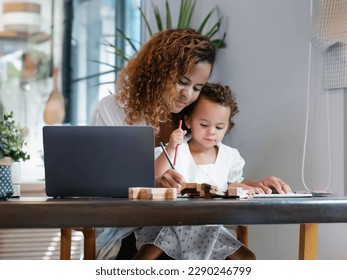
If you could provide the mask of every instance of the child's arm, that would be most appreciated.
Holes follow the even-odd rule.
[[[178,128],[171,133],[168,145],[165,147],[166,151],[170,158],[173,158],[174,156],[175,151],[175,147],[183,142],[184,135],[186,134],[186,131],[179,128]],[[171,168],[171,167],[163,152],[157,157],[157,158],[155,162],[155,176],[158,177],[163,175],[165,171],[166,171]]]

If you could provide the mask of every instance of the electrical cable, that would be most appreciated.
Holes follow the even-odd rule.
[[[309,114],[310,108],[309,101],[310,103],[311,79],[311,72],[312,50],[312,43],[310,40],[309,47],[308,72],[307,94],[306,117],[305,127],[304,140],[303,151],[302,164],[302,168],[301,172],[302,182],[306,190],[311,192],[310,188],[306,184],[304,176],[305,172],[305,160],[306,156],[307,138],[308,130]],[[330,116],[329,103],[329,92],[330,91],[326,90],[326,103],[327,121],[328,153],[328,182],[326,186],[322,191],[326,191],[329,189],[331,181],[331,156],[330,123],[330,119],[329,114]],[[313,8],[312,1],[314,0],[310,0],[310,18],[312,24],[312,6]]]

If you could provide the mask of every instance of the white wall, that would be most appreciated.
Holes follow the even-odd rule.
[[[307,103],[309,43],[311,36],[310,11],[310,0],[197,0],[195,19],[198,24],[211,8],[218,6],[218,14],[225,16],[222,29],[227,31],[227,48],[219,51],[212,80],[228,84],[235,90],[240,112],[236,120],[236,126],[225,140],[227,144],[237,148],[246,160],[245,177],[249,179],[262,178],[272,174],[278,176],[290,184],[293,190],[305,190],[301,177]],[[307,186],[314,191],[327,187],[329,175],[329,155],[327,131],[326,95],[321,89],[322,55],[313,49],[312,58],[310,105],[304,179]],[[258,259],[297,259],[299,225],[256,225],[249,227],[250,248],[254,251]],[[331,143],[331,186],[329,190],[342,195],[344,191],[344,173],[343,153],[344,149],[343,126],[343,92],[337,91],[329,95]],[[325,224],[319,226],[319,236],[318,259],[347,259],[347,224]],[[164,7],[165,0],[149,1]],[[171,1],[173,7],[177,6],[177,1]]]
[[[259,178],[272,174],[279,176],[291,185],[294,190],[303,190],[304,186],[301,177],[301,172],[307,104],[307,95],[309,42],[311,37],[310,12],[310,0],[233,0],[231,1],[215,1],[221,11],[228,11],[227,40],[228,48],[221,52],[216,68],[214,79],[231,85],[235,90],[240,109],[240,114],[237,120],[236,127],[226,141],[230,145],[237,147],[246,160],[245,174],[247,178]],[[322,56],[313,49],[311,79],[310,108],[304,178],[307,186],[311,189],[322,189],[327,185],[329,174],[329,160],[327,134],[326,95],[321,89]],[[284,226],[250,226],[250,245],[260,259],[297,259],[298,237],[298,225],[286,225]],[[331,191],[342,194],[344,189],[343,158],[343,92],[333,92],[329,97],[331,144]],[[340,225],[320,225],[318,259],[347,259],[345,236],[347,231],[346,224]]]

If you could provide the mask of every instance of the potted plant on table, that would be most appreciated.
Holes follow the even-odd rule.
[[[0,200],[4,200],[12,196],[13,192],[12,180],[11,175],[11,168],[12,162],[25,161],[30,159],[30,157],[23,149],[26,143],[23,137],[24,128],[23,128],[17,123],[15,121],[13,117],[13,112],[6,114],[4,114],[2,119],[0,119]]]

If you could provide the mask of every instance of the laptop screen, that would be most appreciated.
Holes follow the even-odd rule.
[[[154,129],[149,126],[44,126],[43,131],[44,159],[45,171],[46,195],[56,197],[76,196],[81,197],[128,197],[128,187],[155,187],[154,162]]]

